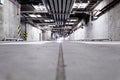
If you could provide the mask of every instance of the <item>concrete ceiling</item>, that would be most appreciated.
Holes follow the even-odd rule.
[[[40,26],[45,27],[43,26],[48,26],[52,28],[51,30],[54,32],[54,31],[60,33],[60,34],[65,36],[65,34],[69,33],[73,28],[77,26],[77,25],[80,21],[81,20],[84,18],[89,17],[89,12],[93,9],[94,9],[95,6],[99,4],[101,0],[17,0],[20,2],[21,6],[21,12],[22,16],[25,16],[23,17],[27,19],[24,19],[26,21],[27,20],[27,22],[33,22],[31,23],[37,26]],[[88,3],[88,5],[84,8],[80,7],[82,8],[73,8],[73,7],[75,3]],[[38,11],[36,10],[34,6],[40,6],[42,5],[43,7],[44,5],[47,10],[47,12],[42,11],[44,12],[38,10]],[[38,17],[32,17],[29,15],[41,15]],[[72,28],[66,28],[67,26]],[[65,27],[65,30],[64,28]]]

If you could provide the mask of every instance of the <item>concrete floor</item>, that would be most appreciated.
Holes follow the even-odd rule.
[[[32,42],[24,42],[20,43],[0,43],[0,80],[56,80],[57,70],[58,65],[59,47],[60,44],[55,42],[36,42],[38,43]],[[64,66],[65,72],[64,71],[66,79],[67,80],[120,80],[120,44],[119,42],[111,43],[106,42],[102,43],[98,42],[63,42],[62,45],[64,62],[65,68]]]
[[[55,80],[56,71],[58,55],[59,48],[59,44],[51,43],[46,44],[38,43],[33,43],[35,42],[29,43],[29,42],[27,43],[2,43],[0,46],[0,80]]]

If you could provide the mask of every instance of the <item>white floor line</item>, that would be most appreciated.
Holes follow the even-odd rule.
[[[44,41],[40,42],[0,42],[0,45],[10,45],[15,44],[13,45],[24,44],[42,44],[51,43],[48,41]]]

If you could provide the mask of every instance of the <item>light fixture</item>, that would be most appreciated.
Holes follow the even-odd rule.
[[[72,19],[69,21],[77,21],[77,19]]]
[[[41,17],[43,16],[36,14],[38,15],[34,14],[29,14],[30,17]]]
[[[80,3],[79,8],[86,8],[87,7],[89,3]]]
[[[35,15],[38,17],[43,17],[40,15]]]
[[[74,22],[79,20],[77,19],[69,19],[66,21],[69,21]]]
[[[75,23],[69,22],[65,23],[67,24],[72,25]]]
[[[28,15],[31,17],[38,17],[36,15],[32,14]]]
[[[72,26],[65,26],[66,29],[72,29]]]
[[[43,5],[34,5],[32,6],[36,9],[35,10],[43,12],[48,12],[45,6]]]
[[[80,4],[81,3],[74,3],[73,8],[78,8]]]
[[[81,3],[83,2],[78,3],[74,3],[73,8],[78,8],[76,9],[81,8],[85,8],[89,5],[90,1],[86,2],[88,3]]]
[[[43,20],[46,22],[51,22],[55,21],[51,19],[49,20]]]

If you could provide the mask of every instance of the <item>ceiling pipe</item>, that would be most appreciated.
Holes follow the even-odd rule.
[[[56,14],[54,14],[55,12],[55,8],[53,4],[55,3],[51,0],[47,0],[49,3],[48,7],[49,6],[50,6],[50,10],[52,13],[54,20],[57,21]]]
[[[73,5],[75,1],[76,0],[44,0],[45,2],[43,3],[48,4],[49,8],[50,6],[50,12],[51,10],[53,17],[54,15],[54,19],[57,24],[63,25],[64,22],[65,24],[65,22],[69,17],[72,10]],[[46,2],[48,3],[45,3]]]
[[[73,6],[76,0],[72,0],[70,7],[68,18],[70,17],[71,12],[73,8]]]
[[[114,0],[106,6],[100,10],[101,13],[96,16],[99,17],[105,13],[110,10],[119,3],[120,3],[120,0]]]

